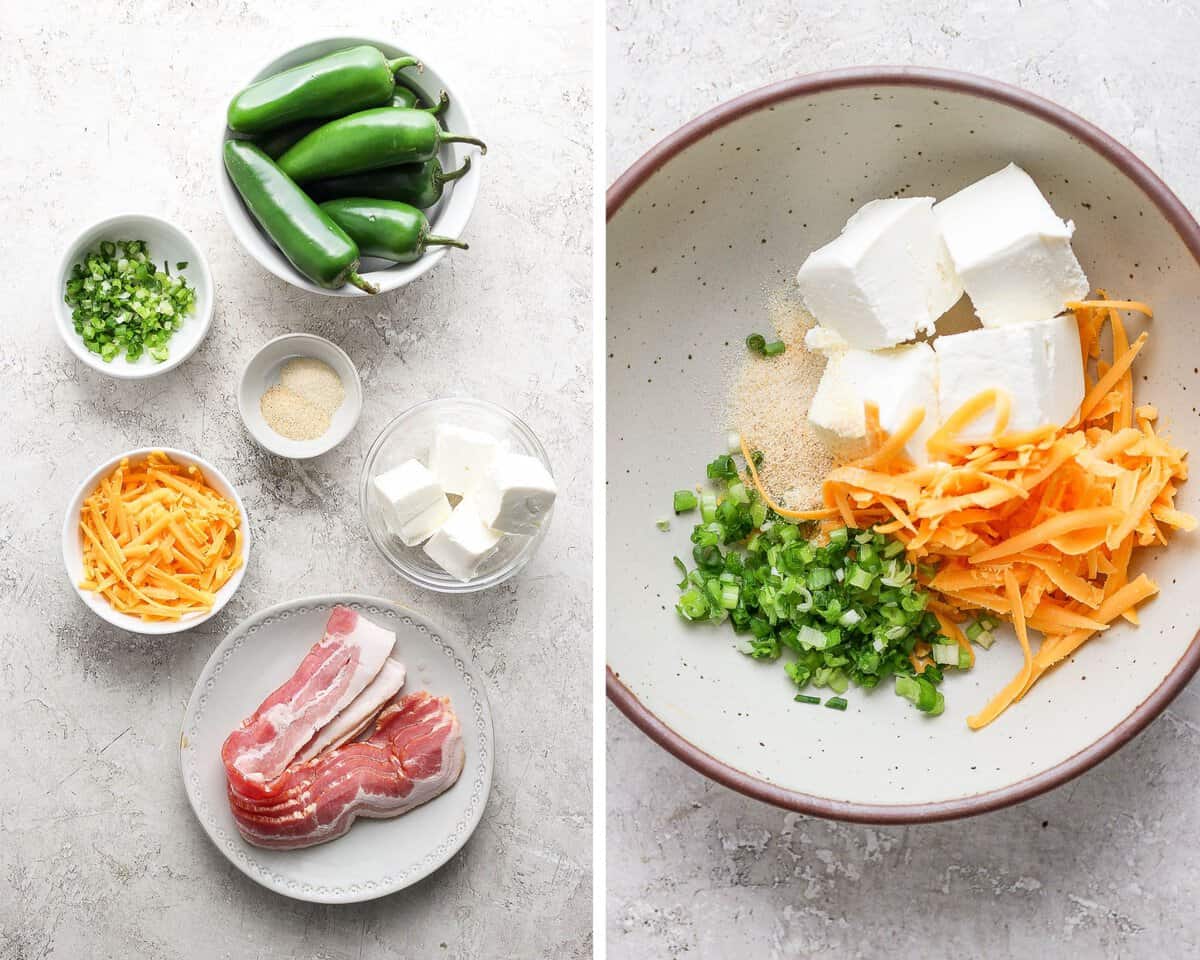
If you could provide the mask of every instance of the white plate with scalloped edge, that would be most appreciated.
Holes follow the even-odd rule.
[[[349,903],[377,898],[408,887],[441,867],[463,847],[481,819],[491,787],[494,751],[492,718],[481,677],[462,644],[416,612],[381,598],[349,594],[317,596],[281,603],[254,614],[232,630],[214,652],[199,677],[186,710],[180,744],[181,765],[188,797],[199,821],[222,854],[251,879],[287,897],[320,903]],[[341,603],[398,635],[393,655],[404,663],[408,672],[404,693],[425,689],[438,696],[448,696],[461,722],[466,759],[462,776],[447,792],[404,815],[386,820],[359,819],[342,838],[298,851],[255,848],[240,837],[227,803],[226,780],[219,750],[227,735],[293,672],[310,647],[320,639],[331,609]]]

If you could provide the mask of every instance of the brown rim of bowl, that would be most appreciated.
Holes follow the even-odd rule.
[[[636,161],[606,192],[606,220],[610,220],[639,187],[676,155],[719,128],[750,113],[794,97],[860,86],[912,86],[963,93],[1006,104],[1057,126],[1100,154],[1135,183],[1166,218],[1200,264],[1200,226],[1166,184],[1128,149],[1081,117],[1043,98],[1004,83],[961,72],[927,68],[882,66],[849,68],[812,74],[764,86],[716,107],[670,134]],[[1200,668],[1200,632],[1160,685],[1120,723],[1087,747],[1048,770],[1002,788],[970,796],[932,803],[881,805],[830,800],[775,786],[721,762],[679,735],[642,704],[609,667],[607,674],[607,697],[647,736],[705,776],[748,796],[787,809],[825,818],[875,824],[924,823],[977,815],[1024,801],[1061,785],[1104,760],[1138,734],[1169,704]]]

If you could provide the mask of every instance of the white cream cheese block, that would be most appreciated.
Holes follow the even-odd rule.
[[[943,419],[950,417],[961,406],[982,391],[992,388],[1007,390],[1011,402],[1007,432],[1024,432],[1047,425],[1062,426],[1073,417],[1085,395],[1078,326],[1070,314],[1040,321],[972,331],[939,337],[934,344],[938,360],[939,404]],[[987,411],[956,435],[967,443],[986,440],[993,434],[994,410]]]
[[[850,347],[869,350],[891,347],[925,332],[934,332],[936,320],[961,297],[963,289],[933,213],[933,197],[877,199],[864,206],[851,217],[837,238],[809,255],[797,274],[797,282],[806,307],[820,326],[843,338]]]
[[[468,496],[456,505],[448,518],[424,546],[424,552],[450,575],[464,582],[474,578],[478,570],[497,548],[502,536],[500,532],[490,528],[481,520],[473,498]]]
[[[438,516],[446,517],[451,509],[444,490],[432,472],[416,459],[411,459],[374,478],[373,484],[375,492],[389,530],[409,546],[420,542],[431,533],[419,534]]]
[[[932,208],[960,279],[984,328],[1032,322],[1060,313],[1067,301],[1085,299],[1090,285],[1070,245],[1075,225],[1058,217],[1029,174],[1013,163],[1003,169],[972,184]]]
[[[501,445],[495,438],[486,433],[452,424],[439,424],[435,429],[429,462],[430,468],[446,492],[465,496],[477,487],[491,467],[501,450]]]
[[[481,519],[489,527],[511,534],[531,535],[537,532],[556,499],[557,489],[554,479],[539,459],[526,455],[507,453],[500,456],[475,492],[474,497]]]
[[[916,407],[924,408],[924,417],[919,428],[906,445],[906,454],[914,463],[923,464],[930,460],[924,443],[939,425],[939,414],[936,355],[927,343],[918,343],[876,352],[852,349],[831,356],[810,405],[808,419],[816,434],[836,457],[850,459],[869,453],[864,405],[871,402],[878,408],[881,426],[889,432],[896,432]]]
[[[452,509],[448,499],[443,495],[430,506],[405,523],[397,530],[393,531],[406,546],[412,547],[421,544],[437,531],[451,515]]]

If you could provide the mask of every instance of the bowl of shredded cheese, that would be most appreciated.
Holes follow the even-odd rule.
[[[346,438],[356,425],[362,409],[362,387],[356,368],[344,351],[329,341],[314,334],[286,334],[270,341],[257,352],[243,371],[238,392],[239,411],[250,435],[264,448],[277,455],[293,459],[307,459],[326,453]]]
[[[134,633],[157,635],[175,633],[195,627],[218,613],[241,585],[250,551],[250,532],[244,505],[234,485],[210,463],[186,451],[167,448],[141,448],[122,453],[97,466],[77,488],[65,512],[62,539],[66,573],[82,602],[105,621]]]

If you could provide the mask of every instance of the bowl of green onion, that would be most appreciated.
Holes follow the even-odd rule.
[[[165,220],[145,214],[126,214],[104,220],[81,231],[65,248],[54,281],[53,303],[57,327],[70,351],[83,363],[105,374],[122,379],[142,379],[162,374],[178,366],[196,350],[209,330],[213,312],[212,278],[204,254],[185,232]]]

